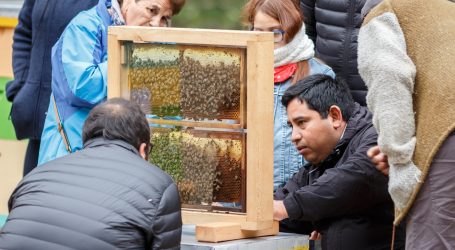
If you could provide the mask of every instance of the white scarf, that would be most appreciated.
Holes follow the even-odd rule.
[[[307,60],[314,57],[314,45],[312,40],[306,35],[305,30],[305,26],[306,25],[302,24],[302,28],[300,30],[295,36],[291,42],[282,47],[278,48],[274,50],[274,67],[277,67],[291,63],[296,63],[302,61]]]

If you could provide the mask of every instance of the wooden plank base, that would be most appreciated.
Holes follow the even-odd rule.
[[[211,242],[215,242],[213,243],[224,241],[240,239],[257,237],[264,236],[277,235],[279,231],[279,226],[278,221],[274,221],[272,228],[255,231],[247,230],[242,230],[240,223],[224,222],[211,223],[196,225],[196,238],[198,241]]]

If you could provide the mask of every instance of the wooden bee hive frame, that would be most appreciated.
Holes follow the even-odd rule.
[[[216,242],[257,236],[274,235],[278,233],[278,223],[273,220],[273,64],[273,38],[272,33],[198,29],[134,27],[117,26],[109,27],[108,38],[108,97],[129,97],[122,94],[121,90],[127,88],[127,78],[121,73],[124,69],[125,59],[124,42],[158,42],[221,47],[234,47],[246,49],[246,82],[241,85],[241,95],[245,94],[245,84],[248,86],[246,96],[246,120],[241,118],[239,124],[226,124],[225,128],[247,128],[246,191],[246,214],[232,214],[196,211],[182,210],[183,224],[196,224],[196,238],[200,241]],[[166,120],[160,121],[153,120],[154,123],[195,126],[192,124],[179,124],[183,122]],[[199,126],[211,127],[213,123],[198,123]],[[241,101],[241,110],[245,110],[245,104]],[[213,127],[223,127],[223,124],[213,124]],[[244,70],[241,64],[241,72]]]

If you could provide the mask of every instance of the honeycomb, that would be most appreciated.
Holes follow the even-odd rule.
[[[241,164],[243,144],[242,135],[223,135],[224,132],[217,132],[218,136],[212,136],[213,132],[206,132],[198,134],[191,130],[165,129],[161,129],[152,133],[152,139],[153,149],[150,156],[150,162],[159,167],[172,176],[179,189],[182,203],[190,205],[209,205],[213,202],[240,202],[242,191],[242,164]]]
[[[144,112],[161,117],[180,116],[184,119],[197,121],[204,120],[239,120],[240,115],[241,83],[241,54],[244,52],[240,49],[213,47],[143,44],[131,44],[131,51],[128,57],[128,84],[130,91],[130,99],[139,104]]]

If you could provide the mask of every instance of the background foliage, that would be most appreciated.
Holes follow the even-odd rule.
[[[198,28],[228,29],[245,29],[241,22],[241,12],[242,8],[247,1],[248,0],[187,0],[185,6],[179,14],[173,18],[172,23],[173,27]]]

